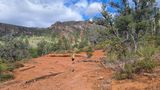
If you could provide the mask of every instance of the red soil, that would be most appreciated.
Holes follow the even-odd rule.
[[[6,82],[1,85],[0,90],[135,90],[139,90],[143,89],[149,85],[150,83],[143,82],[139,82],[139,80],[135,81],[127,80],[119,82],[119,81],[112,80],[112,70],[104,68],[100,63],[101,62],[93,62],[96,61],[100,61],[99,57],[100,58],[104,56],[104,53],[100,50],[98,50],[93,53],[93,57],[92,57],[88,59],[84,57],[76,57],[76,61],[73,65],[71,58],[69,57],[49,57],[48,55],[37,58],[30,60],[27,64],[26,62],[25,67],[15,70],[15,74],[16,78],[12,81]],[[53,73],[61,73],[55,76],[52,76],[34,81],[30,83],[25,83],[26,81],[31,80],[38,77],[39,77]],[[85,56],[85,53],[80,53],[80,54]],[[83,60],[88,60],[88,62],[84,62]],[[149,80],[150,82],[153,80]],[[146,80],[145,78],[144,81]],[[155,80],[156,81],[159,79]]]

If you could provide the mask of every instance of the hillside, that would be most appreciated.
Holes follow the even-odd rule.
[[[79,31],[77,32],[88,30],[105,29],[104,28],[104,27],[99,25],[93,24],[86,21],[70,21],[66,22],[57,22],[49,27],[49,29],[54,30],[52,31],[63,32],[71,32],[71,33],[75,31]]]
[[[58,22],[54,24],[49,27],[45,28],[27,27],[14,25],[2,23],[0,23],[0,36],[3,36],[9,34],[14,34],[15,36],[24,35],[39,35],[50,32],[61,33],[59,34],[65,33],[65,34],[78,32],[80,33],[82,31],[87,30],[91,30],[104,29],[104,27],[99,25],[92,24],[88,22],[78,21],[71,21],[67,22]]]
[[[45,29],[43,28],[37,28],[27,27],[14,25],[2,23],[0,23],[0,36],[3,36],[9,34],[14,34],[15,36],[24,35],[30,35],[39,34],[43,32],[44,32]]]
[[[79,34],[81,38],[83,37],[88,38],[90,38],[88,39],[92,42],[96,42],[95,43],[97,42],[99,37],[101,36],[99,32],[106,30],[106,27],[100,25],[94,24],[96,23],[91,23],[87,21],[70,21],[66,22],[58,22],[52,25],[48,28],[50,30],[54,32],[52,33],[57,33],[61,35],[59,36],[63,36],[67,38],[69,37],[73,37],[71,36],[76,37],[73,35],[79,36]]]

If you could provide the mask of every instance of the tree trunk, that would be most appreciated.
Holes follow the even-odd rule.
[[[134,47],[135,53],[138,49],[138,33],[135,33],[134,36],[134,40],[133,38],[134,43]]]

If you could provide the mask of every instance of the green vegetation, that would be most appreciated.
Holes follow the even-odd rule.
[[[113,17],[112,13],[106,11],[107,5],[103,4],[101,13],[102,17],[94,19],[94,22],[101,25],[105,26],[107,30],[87,30],[82,33],[78,31],[76,32],[69,32],[64,34],[60,33],[51,32],[51,30],[47,30],[46,33],[41,33],[37,35],[25,35],[17,36],[10,34],[1,36],[0,39],[0,81],[4,81],[15,77],[9,73],[16,68],[23,67],[23,65],[19,62],[29,58],[33,58],[51,53],[68,52],[77,52],[86,51],[89,59],[92,55],[93,50],[98,49],[103,49],[107,54],[107,58],[106,62],[111,63],[116,66],[119,66],[115,73],[115,78],[120,79],[129,79],[133,78],[134,74],[139,74],[145,72],[149,73],[153,71],[153,70],[157,65],[157,61],[153,58],[155,54],[160,52],[160,12],[158,7],[156,7],[156,1],[154,0],[119,0],[119,2],[110,2],[110,6],[115,9],[115,14]],[[133,6],[129,3],[130,1],[134,4]]]
[[[4,63],[0,62],[0,82],[9,80],[14,78],[13,74],[8,73],[4,73],[8,68],[8,66]]]
[[[88,46],[86,51],[87,53],[88,58],[92,57],[93,50],[91,46]]]
[[[10,80],[14,78],[14,75],[12,74],[6,73],[8,74],[1,74],[0,77],[0,82],[2,82]]]
[[[21,36],[8,35],[0,37],[0,61],[3,63],[0,63],[0,81],[5,81],[11,79],[15,78],[14,77],[12,73],[13,70],[17,68],[23,67],[23,64],[20,62],[23,62],[28,59],[33,58],[51,53],[58,53],[63,52],[61,53],[68,52],[72,52],[70,51],[78,52],[83,51],[87,49],[88,51],[89,40],[85,38],[87,37],[80,38],[80,35],[79,35],[75,33],[70,33],[70,36],[66,37],[59,34],[55,34],[53,33],[49,34],[40,36],[36,35],[32,36],[25,35]],[[91,49],[90,47],[89,49]]]
[[[151,73],[153,69],[157,66],[156,62],[153,60],[145,59],[143,60],[137,60],[136,62],[132,63],[124,64],[124,67],[120,70],[116,72],[114,77],[119,80],[126,79],[132,79],[134,75],[135,74],[139,74],[144,72]]]
[[[5,42],[5,43],[0,49],[0,53],[1,51],[0,55],[1,59],[9,62],[14,62],[15,61],[24,59],[28,57],[29,56],[28,47],[29,49],[29,44],[26,42],[25,41],[12,39],[12,40],[7,41],[9,42]]]
[[[118,2],[110,2],[110,6],[114,8],[116,10],[115,14],[117,14],[113,17],[109,12],[106,11],[107,5],[103,4],[102,6],[102,10],[101,15],[102,13],[103,18],[98,19],[98,24],[100,24],[107,27],[106,31],[105,32],[103,31],[101,35],[101,37],[103,41],[98,45],[96,46],[100,46],[105,49],[108,55],[107,54],[108,57],[106,61],[107,63],[111,63],[116,66],[119,66],[119,70],[118,68],[115,73],[115,78],[120,79],[128,79],[133,78],[134,74],[138,74],[142,72],[145,72],[150,73],[157,66],[156,61],[153,57],[154,57],[155,53],[157,53],[160,51],[159,46],[160,48],[160,28],[159,30],[160,25],[159,20],[160,22],[160,12],[158,7],[156,7],[156,1],[154,0],[131,0],[132,4],[135,6],[131,6],[130,1],[130,0],[121,0]]]

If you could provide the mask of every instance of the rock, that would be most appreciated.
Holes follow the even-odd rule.
[[[99,80],[103,80],[105,78],[101,76],[97,79]]]

